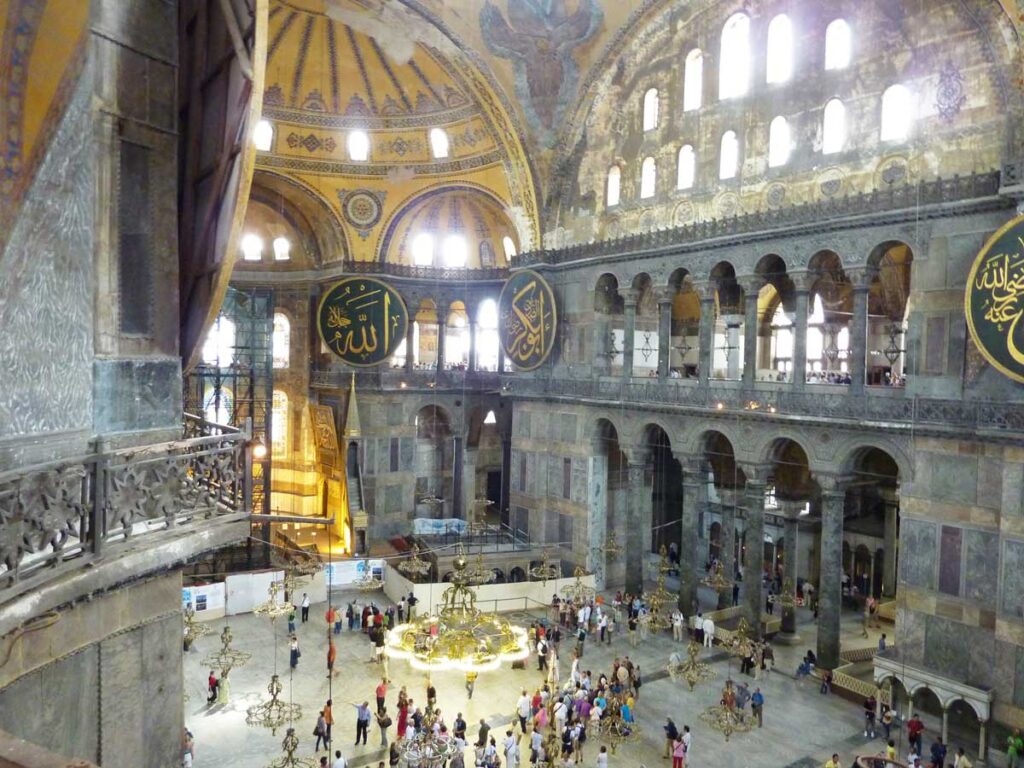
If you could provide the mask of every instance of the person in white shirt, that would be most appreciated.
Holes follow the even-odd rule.
[[[712,619],[705,617],[702,624],[702,629],[704,636],[704,647],[713,648],[713,642],[715,629],[715,625]]]
[[[683,614],[677,608],[672,615],[672,619],[673,635],[674,641],[679,642],[683,641],[683,633],[684,621]]]
[[[607,746],[601,746],[600,751],[597,757],[597,768],[607,768],[608,764]]]
[[[531,735],[531,742],[530,742],[532,753],[531,757],[539,759],[543,741],[543,736],[539,731],[534,730]],[[535,759],[531,759],[531,762],[535,762]]]
[[[347,768],[347,761],[342,755],[341,750],[335,750],[335,760],[332,764],[332,768]]]
[[[683,730],[682,739],[686,753],[686,758],[688,761],[691,757],[692,735],[688,725],[684,725]]]
[[[567,708],[564,702],[559,699],[554,706],[554,714],[559,734],[564,728],[568,713]]]
[[[531,716],[531,699],[524,688],[522,694],[517,703],[517,714],[519,721],[521,730],[525,735],[527,722]]]
[[[503,750],[505,757],[505,763],[507,768],[511,768],[517,761],[517,740],[514,738],[512,730],[507,730],[503,745]]]

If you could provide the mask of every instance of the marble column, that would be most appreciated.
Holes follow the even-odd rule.
[[[980,726],[979,731],[979,737],[978,760],[979,763],[984,763],[987,756],[987,722],[983,721],[979,721]]]
[[[784,520],[784,559],[783,590],[788,587],[795,599],[798,576],[797,563],[798,553],[799,521],[792,511]],[[796,639],[796,617],[795,606],[782,609],[782,634],[791,642]]]
[[[942,706],[942,713],[941,739],[944,744],[948,744],[948,718],[949,710],[948,706]]]
[[[850,332],[849,369],[851,378],[850,393],[861,394],[865,389],[868,303],[869,286],[856,282],[853,288],[853,312],[851,321]]]
[[[477,512],[483,513],[482,506],[479,511],[475,502],[477,494],[476,471],[478,456],[478,447],[465,446],[464,457],[462,505],[465,519],[472,522]]]
[[[701,385],[706,385],[710,380],[713,356],[713,339],[715,320],[715,294],[708,289],[701,298],[700,303],[701,310],[699,332],[698,369],[698,380]]]
[[[841,484],[834,484],[830,487],[822,485],[822,521],[821,528],[819,582],[817,597],[819,607],[818,620],[817,653],[819,666],[833,670],[839,665],[841,604],[842,546],[845,489]]]
[[[469,346],[467,366],[467,371],[475,371],[477,364],[477,323],[471,320],[469,323]]]
[[[589,552],[588,569],[595,574],[595,582],[597,589],[602,590],[606,585],[608,570],[607,558],[601,550],[605,545],[607,537],[608,483],[608,465],[607,448],[603,440],[593,440],[587,461],[588,495],[588,532]]]
[[[761,634],[761,617],[764,603],[763,590],[764,555],[764,513],[765,485],[763,481],[752,481],[748,472],[746,490],[746,546],[743,588],[744,596],[743,603],[751,626],[757,635]]]
[[[415,325],[414,320],[410,317],[406,331],[406,355],[405,368],[406,372],[412,372],[414,369],[415,359],[418,355],[418,350],[414,349],[415,341]]]
[[[634,348],[636,328],[637,297],[631,294],[625,297],[624,312],[624,328],[622,378],[628,380],[633,376],[634,354]]]
[[[667,292],[659,292],[657,299],[659,316],[658,379],[664,380],[668,378],[669,374],[671,358],[671,330],[672,294]]]
[[[731,581],[735,579],[736,573],[736,562],[735,558],[736,538],[735,511],[736,504],[741,496],[742,491],[734,489],[724,489],[719,489],[721,527],[720,540],[720,560],[724,576]],[[732,593],[730,588],[718,595],[718,608],[722,609],[732,605]]]
[[[437,350],[436,371],[442,371],[445,369],[445,353],[447,328],[446,321],[442,321],[440,314],[437,326],[438,331],[437,344]]]
[[[464,468],[463,445],[463,438],[460,436],[454,436],[453,441],[452,475],[453,485],[451,515],[454,518],[463,518],[463,472]]]
[[[794,291],[795,301],[795,321],[793,331],[794,335],[793,342],[793,372],[792,381],[795,387],[802,388],[806,382],[806,365],[808,304],[809,294],[807,290],[799,288]]]
[[[644,570],[643,539],[644,525],[650,526],[652,500],[651,493],[645,482],[646,467],[645,459],[640,461],[630,461],[628,465],[628,506],[625,541],[625,563],[626,569],[625,590],[637,595],[643,588]]]
[[[595,312],[593,328],[593,335],[592,344],[593,348],[592,359],[592,371],[595,376],[607,375],[610,371],[611,359],[609,352],[611,348],[611,332],[609,320],[609,316],[599,312]]]
[[[677,456],[683,469],[681,524],[679,576],[678,607],[688,616],[695,612],[698,605],[698,593],[697,568],[700,561],[698,552],[699,536],[698,526],[699,520],[699,504],[701,485],[704,479],[699,464],[688,463],[688,457]]]
[[[740,342],[740,326],[743,320],[742,315],[727,315],[722,317],[726,325],[726,345],[727,349],[726,370],[726,380],[738,380],[740,376],[741,347]]]
[[[882,592],[883,598],[893,598],[896,594],[898,559],[898,504],[897,495],[895,489],[891,494],[886,491],[889,489],[881,489],[885,505],[883,529],[883,557]]]
[[[742,379],[745,386],[752,386],[756,380],[757,360],[757,347],[758,317],[757,312],[759,292],[763,284],[759,281],[749,281],[744,284],[745,296],[744,331],[743,366],[743,372]]]

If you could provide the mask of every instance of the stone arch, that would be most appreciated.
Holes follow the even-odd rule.
[[[902,449],[881,435],[874,435],[869,438],[865,437],[855,437],[846,444],[838,454],[842,457],[839,463],[840,472],[845,475],[856,472],[858,464],[869,451],[877,451],[887,455],[895,465],[900,483],[912,477],[912,462]]]
[[[621,314],[624,310],[624,300],[620,291],[620,281],[614,273],[604,273],[596,280],[594,291],[594,311],[606,314]]]
[[[250,195],[251,200],[280,212],[283,218],[291,224],[296,233],[307,235],[308,241],[296,244],[308,249],[316,266],[349,258],[351,249],[346,232],[330,203],[319,191],[298,179],[261,168],[254,173]]]

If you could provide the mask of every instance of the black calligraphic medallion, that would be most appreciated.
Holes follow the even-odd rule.
[[[970,334],[976,346],[987,361],[1005,375],[1024,384],[1024,325],[1021,320],[1024,309],[1024,215],[1014,219],[997,231],[987,242],[973,263],[965,289],[965,313]]]
[[[525,270],[514,273],[505,284],[499,299],[499,333],[503,352],[518,370],[532,370],[540,366],[548,357],[553,349],[557,325],[557,314],[554,294],[546,281],[536,272]]]
[[[371,366],[381,363],[391,356],[405,337],[409,320],[406,306],[402,298],[391,286],[377,279],[366,277],[348,277],[333,285],[325,294],[320,303],[317,316],[318,331],[324,344],[343,361],[353,366]]]

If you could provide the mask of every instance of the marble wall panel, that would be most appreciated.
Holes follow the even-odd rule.
[[[965,533],[964,588],[964,597],[971,601],[980,603],[988,607],[994,606],[997,592],[998,561],[994,554],[998,552],[998,535],[989,532],[967,529]]]
[[[1005,614],[1018,618],[1024,618],[1024,542],[1015,540],[1005,540],[1004,545],[1002,563],[1002,577],[1000,611]]]
[[[1012,699],[1014,706],[1024,708],[1024,647],[1017,646],[1015,650],[1016,652],[1016,662],[1014,672],[1013,699]]]
[[[929,487],[929,497],[951,503],[974,505],[977,499],[978,475],[978,464],[973,458],[941,454],[931,454],[929,458],[931,465],[931,483]]]
[[[971,647],[968,635],[963,626],[938,616],[928,616],[925,621],[925,634],[924,657],[927,667],[941,674],[958,679],[962,679],[970,661]]]
[[[940,592],[948,595],[959,596],[960,592],[961,568],[963,540],[963,531],[959,527],[943,525],[941,531],[939,561],[939,577],[938,587]]]
[[[936,526],[931,523],[910,519],[906,519],[901,522],[900,569],[900,579],[909,585],[931,590],[935,590],[936,559],[938,555]]]

